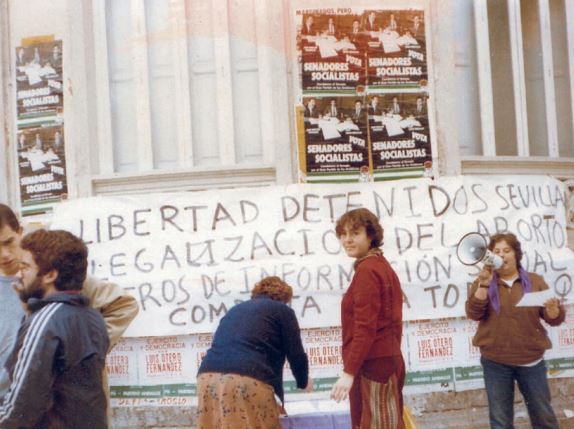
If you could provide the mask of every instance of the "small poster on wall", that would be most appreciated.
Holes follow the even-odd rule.
[[[365,23],[366,33],[368,84],[371,91],[387,88],[425,87],[428,81],[424,18],[423,12],[418,10],[370,10],[364,12],[363,19]]]
[[[55,116],[63,114],[62,41],[51,41],[43,43],[36,43],[16,48],[16,87],[18,120],[20,121],[37,117]]]
[[[348,172],[355,176],[357,171],[364,166],[369,167],[369,161],[367,127],[367,113],[363,106],[363,97],[304,97],[305,157],[308,172],[318,175],[325,173],[344,177]]]
[[[63,74],[62,41],[54,39],[49,35],[25,40],[15,51],[17,126],[16,151],[18,155],[18,163],[21,205],[23,215],[38,214],[51,210],[52,204],[67,198],[68,192],[64,134],[63,99]]]
[[[63,132],[63,126],[59,124],[46,124],[19,129],[17,137],[18,141],[18,162],[20,178],[20,189],[22,205],[27,205],[48,200],[58,200],[67,195],[66,169]]]
[[[391,94],[375,94],[370,97],[368,106],[369,116],[369,130],[371,141],[373,161],[373,175],[375,181],[388,179],[389,177],[400,178],[427,176],[432,165],[431,148],[431,139],[429,129],[426,93],[393,93]]]
[[[305,13],[301,16],[303,21],[298,37],[302,58],[302,89],[307,93],[326,91],[354,94],[357,86],[364,86],[366,81],[365,68],[365,51],[364,46],[361,42],[359,23],[359,15],[347,14],[327,14]]]

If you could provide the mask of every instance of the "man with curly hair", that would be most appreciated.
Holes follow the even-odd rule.
[[[0,204],[0,396],[1,398],[10,384],[4,368],[7,358],[14,347],[18,330],[25,315],[25,310],[11,285],[16,281],[15,275],[19,271],[21,256],[21,249],[20,245],[23,234],[23,228],[13,210],[5,204]],[[110,349],[118,342],[124,332],[138,313],[139,308],[135,298],[125,291],[117,284],[87,276],[82,287],[82,294],[88,297],[90,306],[101,313],[105,321],[110,341]],[[104,372],[103,390],[109,395],[106,370]]]
[[[107,429],[106,398],[102,384],[102,375],[109,343],[105,322],[99,312],[88,307],[89,299],[80,293],[86,276],[88,250],[83,241],[67,231],[48,231],[41,229],[25,236],[21,243],[22,252],[17,277],[19,281],[18,293],[22,301],[26,303],[31,313],[25,320],[18,333],[15,347],[8,359],[6,366],[10,375],[11,384],[0,406],[0,427],[4,429],[31,428],[70,428],[88,427],[92,429]]]

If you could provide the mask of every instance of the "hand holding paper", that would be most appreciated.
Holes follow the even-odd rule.
[[[526,293],[525,293],[521,300],[517,303],[517,307],[538,306],[543,307],[548,300],[556,297],[552,289],[547,289],[543,291]]]
[[[547,315],[550,319],[554,319],[558,317],[560,314],[559,300],[557,298],[553,297],[544,303],[545,310]]]

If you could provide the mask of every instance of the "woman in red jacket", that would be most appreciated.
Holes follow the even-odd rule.
[[[402,393],[405,377],[405,366],[401,351],[403,297],[399,279],[380,249],[383,239],[383,230],[376,216],[367,209],[361,208],[346,213],[337,221],[336,232],[348,256],[356,259],[354,265],[355,273],[348,289],[343,297],[341,307],[344,372],[332,388],[331,397],[338,402],[348,396],[350,401],[352,428],[400,429],[404,427],[402,416],[403,402]]]

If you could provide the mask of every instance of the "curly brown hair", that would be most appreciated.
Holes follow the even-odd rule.
[[[279,301],[286,304],[291,301],[293,294],[292,287],[278,277],[276,276],[269,276],[260,280],[254,287],[251,292],[251,297],[254,298],[262,295],[267,296],[274,300]]]
[[[40,229],[26,235],[21,242],[22,249],[31,253],[38,268],[38,275],[43,275],[53,270],[57,270],[58,275],[55,281],[55,288],[60,291],[73,290],[81,290],[84,281],[87,273],[87,260],[88,250],[83,241],[69,232],[61,230],[48,231],[44,229]]]
[[[342,215],[337,221],[335,230],[338,239],[342,235],[346,226],[350,227],[352,229],[357,229],[362,226],[365,227],[366,233],[371,240],[370,249],[377,248],[383,245],[384,230],[380,224],[376,215],[366,208],[359,208],[350,211]]]

